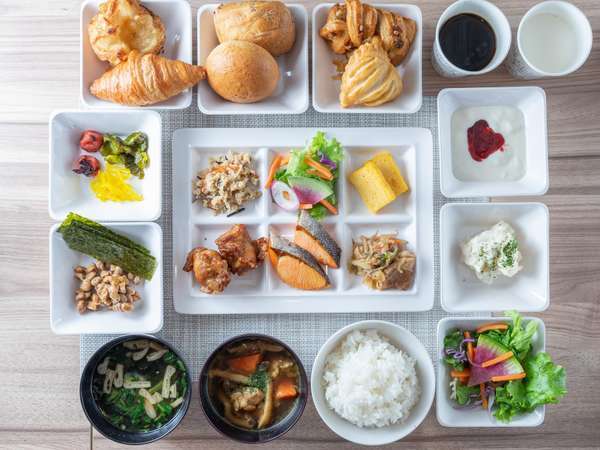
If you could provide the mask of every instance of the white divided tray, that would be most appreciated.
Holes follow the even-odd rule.
[[[281,282],[267,261],[259,268],[242,276],[233,276],[230,284],[222,294],[210,295],[201,292],[192,275],[182,270],[188,251],[197,246],[217,249],[214,240],[236,223],[246,224],[253,239],[272,233],[292,237],[297,214],[285,212],[272,203],[269,193],[263,190],[262,198],[246,205],[244,211],[231,217],[215,216],[211,211],[192,201],[192,184],[198,172],[208,166],[210,158],[232,151],[251,153],[263,187],[270,163],[275,153],[302,147],[320,130],[301,128],[281,129],[183,129],[175,131],[173,139],[173,227],[174,305],[177,312],[187,314],[229,314],[252,313],[413,311],[430,310],[433,306],[433,244],[432,139],[430,130],[414,128],[323,129],[327,136],[337,138],[345,148],[345,156],[338,185],[339,215],[323,219],[326,228],[342,249],[341,268],[328,270],[332,287],[321,291],[304,291],[291,288]],[[353,241],[363,234],[370,235],[376,233],[397,232],[399,237],[408,241],[409,249],[417,253],[417,267],[414,287],[408,291],[391,290],[375,291],[363,286],[359,277],[349,273],[347,269]],[[390,150],[411,188],[409,194],[402,196],[375,215],[369,213],[356,191],[346,180],[349,174],[380,150]]]

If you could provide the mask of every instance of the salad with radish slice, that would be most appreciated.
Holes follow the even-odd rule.
[[[336,186],[339,176],[339,167],[344,155],[342,145],[334,138],[328,139],[323,132],[318,132],[304,149],[294,149],[288,154],[278,154],[273,158],[265,187],[270,190],[273,201],[284,210],[289,211],[307,210],[312,217],[319,220],[330,214],[336,215],[338,211],[337,206]]]
[[[443,360],[450,370],[450,397],[455,403],[457,408],[481,407],[487,410],[499,421],[509,422],[517,415],[533,412],[538,406],[557,403],[566,393],[566,376],[564,368],[555,364],[547,353],[543,352],[532,354],[532,342],[537,331],[538,323],[533,320],[523,324],[523,318],[515,311],[510,311],[505,314],[511,318],[511,322],[494,322],[483,325],[474,330],[454,329],[444,337]]]

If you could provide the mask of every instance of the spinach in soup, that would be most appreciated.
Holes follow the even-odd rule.
[[[92,387],[94,400],[104,417],[114,426],[124,431],[143,432],[155,430],[168,422],[183,403],[188,387],[185,365],[174,353],[157,342],[149,339],[124,341],[111,349],[95,370]]]
[[[292,355],[280,345],[261,340],[250,340],[235,343],[221,351],[214,359],[208,372],[209,382],[209,393],[215,406],[230,424],[245,429],[261,429],[266,428],[282,420],[292,409],[299,393],[299,371]]]

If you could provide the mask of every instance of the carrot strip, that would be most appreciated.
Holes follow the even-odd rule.
[[[505,375],[501,375],[492,377],[491,380],[492,382],[496,382],[509,381],[521,379],[526,377],[526,372],[521,372],[523,373]]]
[[[452,370],[451,369],[450,376],[453,378],[469,378],[470,376],[470,369],[467,368],[462,371]]]
[[[331,179],[332,178],[325,177],[322,173],[315,169],[307,169],[306,172],[307,173],[311,175],[313,175],[325,180],[330,181]]]
[[[307,210],[312,208],[313,206],[313,205],[309,203],[305,204],[300,203],[302,204],[299,205],[299,209],[302,209]]]
[[[240,373],[251,374],[255,372],[259,363],[261,362],[262,356],[259,352],[255,354],[247,355],[229,359],[227,363],[230,369],[236,372]]]
[[[280,166],[283,166],[288,164],[290,159],[289,153],[285,155],[281,156]]]
[[[288,399],[293,398],[297,396],[297,391],[296,386],[293,380],[288,378],[283,378],[276,386],[275,393],[275,397],[277,400]]]
[[[485,389],[485,385],[486,384],[482,383],[480,385],[480,395],[482,402],[482,408],[487,410],[488,406],[488,399],[486,395]]]
[[[471,342],[467,342],[467,354],[469,362],[471,362],[474,358],[474,348]],[[464,333],[464,337],[467,339],[471,339],[471,335],[469,331],[465,331]]]
[[[266,183],[265,188],[269,189],[272,185],[275,175],[277,171],[280,166],[282,158],[281,155],[276,155],[271,164],[268,175]]]
[[[338,213],[338,209],[325,199],[321,199],[319,203],[320,203],[332,213],[330,214],[337,215]]]
[[[330,170],[326,167],[310,158],[306,157],[305,160],[308,165],[313,168],[321,174],[321,177],[327,180],[331,180],[333,179],[333,175]]]
[[[487,331],[494,330],[504,330],[508,329],[508,325],[504,323],[489,323],[483,325],[476,329],[476,333],[480,334]]]
[[[485,361],[481,364],[481,367],[484,368],[497,364],[513,357],[514,355],[512,351],[510,351],[492,359]]]

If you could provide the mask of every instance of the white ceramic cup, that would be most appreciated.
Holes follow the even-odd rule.
[[[440,75],[450,78],[455,78],[483,74],[491,71],[498,67],[505,59],[511,46],[511,30],[510,25],[506,17],[498,7],[486,0],[458,0],[447,8],[442,14],[437,22],[434,45],[432,55],[432,63],[434,68]],[[439,40],[439,34],[442,27],[449,19],[457,15],[468,13],[477,15],[486,20],[493,29],[496,37],[496,50],[494,56],[488,65],[480,71],[470,71],[459,68],[450,62],[443,53]]]
[[[559,0],[548,0],[533,6],[524,16],[519,25],[516,39],[513,43],[505,65],[514,78],[531,79],[562,76],[567,75],[577,70],[585,63],[591,52],[593,37],[591,26],[585,15],[575,6],[565,1]],[[544,35],[533,32],[527,33],[526,27],[531,26],[533,20],[544,14],[553,16],[567,25],[570,33],[574,33],[577,43],[575,51],[570,52],[571,58],[566,66],[557,70],[541,67],[532,61],[533,55],[527,53],[528,47],[524,41],[529,33],[531,39],[544,39]],[[545,45],[541,41],[537,45]],[[553,44],[546,42],[547,46]]]

